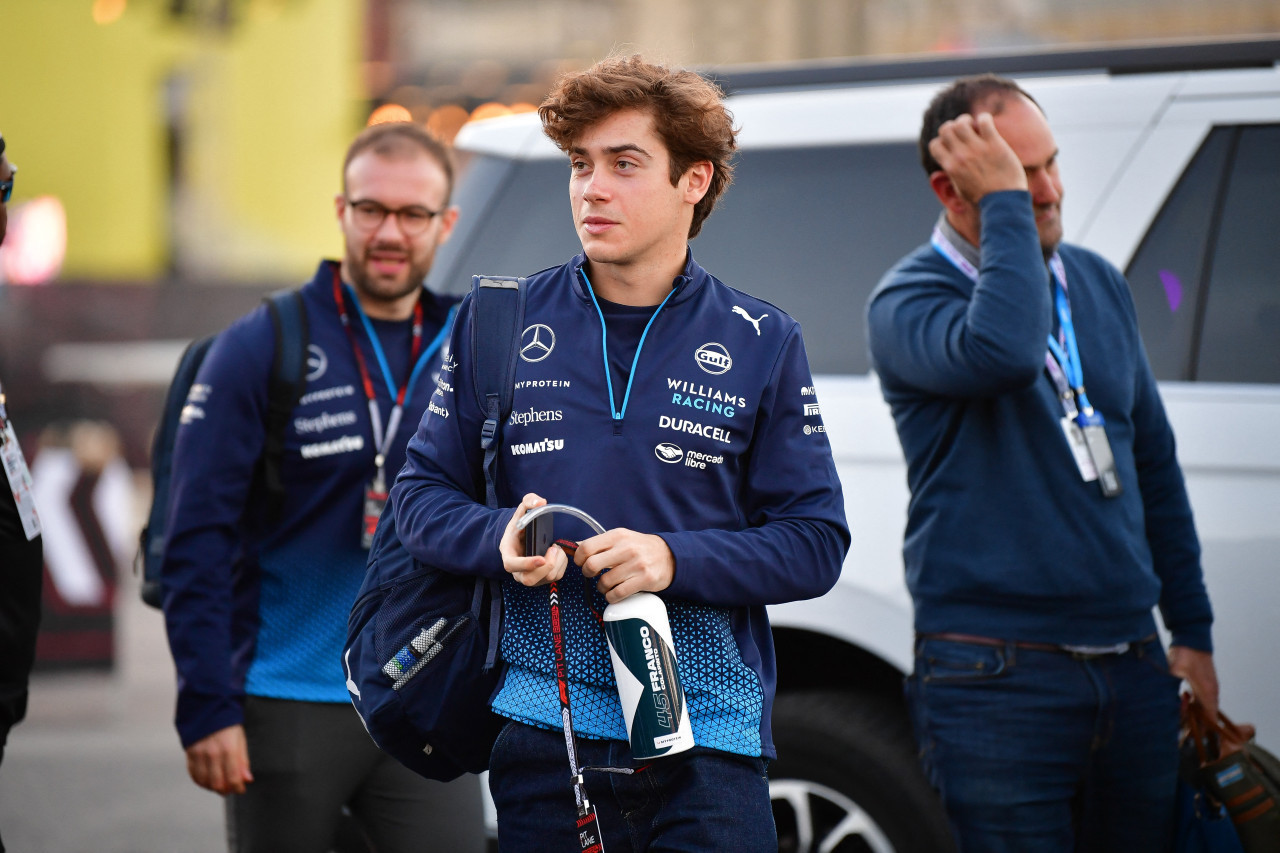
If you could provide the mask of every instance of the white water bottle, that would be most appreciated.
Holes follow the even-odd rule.
[[[684,693],[680,683],[672,636],[665,604],[661,598],[651,593],[639,592],[605,608],[602,617],[634,759],[643,760],[682,752],[695,745]]]

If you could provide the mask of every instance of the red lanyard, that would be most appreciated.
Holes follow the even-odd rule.
[[[558,585],[554,580],[549,586],[549,596],[555,668],[565,741],[577,811],[576,825],[582,853],[603,853],[604,849],[595,808],[588,798],[582,772],[586,768],[580,768],[577,763],[567,678],[567,668],[561,619]]]
[[[376,399],[366,362],[355,336],[342,292],[341,282],[338,270],[335,266],[333,279],[334,285],[334,296],[342,325],[347,334],[357,361],[367,398],[372,401]],[[415,363],[421,350],[423,337],[423,310],[420,300],[414,305],[412,351],[409,365]],[[402,406],[408,383],[408,376],[395,396],[394,404]],[[381,350],[380,343],[374,335],[370,334],[371,342],[376,351]],[[363,312],[357,301],[357,309],[363,317]]]
[[[338,270],[335,266],[333,280],[334,298],[342,325],[347,335],[357,362],[368,403],[373,430],[377,466],[380,473],[385,461],[386,453],[398,429],[404,400],[413,372],[413,367],[421,351],[423,335],[423,310],[420,299],[414,306],[413,333],[409,372],[399,390],[395,391],[380,341],[356,299],[355,304],[373,348],[380,361],[389,390],[393,398],[393,408],[387,423],[387,433],[383,435],[383,425],[371,377],[363,354],[358,344],[346,306]]]
[[[629,775],[645,770],[649,765],[636,768],[578,766],[571,712],[558,583],[552,581],[549,585],[549,595],[554,661],[564,734],[577,810],[576,824],[582,853],[603,853],[604,849],[595,807],[588,799],[583,774],[586,770]],[[596,611],[592,603],[594,588],[592,581],[584,576],[584,595],[587,606],[598,622],[602,621],[601,614]],[[558,538],[555,542],[572,560],[577,547],[575,542]]]

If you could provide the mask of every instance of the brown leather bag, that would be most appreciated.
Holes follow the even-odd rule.
[[[1228,810],[1245,853],[1280,853],[1280,760],[1253,741],[1254,728],[1247,724],[1237,725],[1219,710],[1217,719],[1211,719],[1201,704],[1184,694],[1182,704],[1183,744],[1192,743],[1198,767],[1196,773],[1197,781]]]

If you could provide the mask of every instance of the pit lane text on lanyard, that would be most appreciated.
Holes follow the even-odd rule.
[[[1046,370],[1057,391],[1064,410],[1061,426],[1082,478],[1086,482],[1098,481],[1104,497],[1115,497],[1123,491],[1105,430],[1105,418],[1090,405],[1085,389],[1082,367],[1067,294],[1067,280],[1064,265],[1056,251],[1049,261],[1054,280],[1054,300],[1059,322],[1059,338],[1049,335],[1046,356]],[[936,251],[976,283],[980,272],[959,251],[939,228],[935,227],[931,242]]]
[[[344,287],[335,268],[334,277],[334,296],[340,319],[354,353],[367,399],[374,440],[376,471],[366,488],[362,524],[362,546],[367,550],[371,545],[378,520],[387,500],[385,469],[386,457],[401,423],[404,401],[409,397],[425,365],[441,346],[449,324],[445,323],[439,333],[426,350],[422,349],[423,327],[423,309],[420,301],[415,303],[412,328],[411,371],[405,382],[397,391],[379,339],[372,324],[363,310],[354,291],[348,284],[345,289],[356,309],[377,358],[393,404],[384,433],[381,415],[371,377],[351,324],[343,293]]]

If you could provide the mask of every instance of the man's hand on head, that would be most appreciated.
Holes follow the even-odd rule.
[[[975,204],[989,193],[1006,190],[1028,190],[1028,184],[1024,167],[1012,149],[999,133],[989,112],[976,115],[964,114],[939,126],[938,134],[929,144],[929,151],[950,179],[958,194],[967,201]]]

